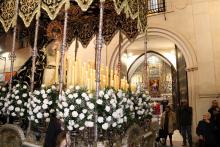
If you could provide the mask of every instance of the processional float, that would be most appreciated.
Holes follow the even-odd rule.
[[[17,29],[17,20],[19,15],[23,21],[25,26],[29,27],[34,18],[36,19],[35,23],[35,27],[34,44],[32,51],[32,63],[30,88],[31,94],[34,89],[34,83],[36,66],[36,59],[38,47],[38,36],[40,17],[42,15],[42,11],[46,11],[46,12],[51,20],[54,20],[64,6],[64,20],[63,33],[62,44],[60,50],[60,62],[59,74],[60,72],[59,81],[59,95],[62,96],[63,85],[64,61],[64,52],[67,45],[66,41],[67,39],[68,12],[70,4],[74,0],[5,0],[0,4],[1,12],[0,17],[0,21],[6,33],[13,26],[13,38],[12,47],[10,55],[11,64],[10,69],[10,73],[9,90],[11,93],[12,89],[13,80],[14,62],[16,57],[15,54],[15,48]],[[145,89],[147,85],[147,30],[148,26],[147,22],[148,8],[148,0],[112,0],[115,10],[117,14],[125,13],[126,17],[137,21],[138,33],[145,33],[145,66],[143,75],[144,77],[144,85]],[[96,71],[95,76],[96,78],[94,82],[96,82],[96,97],[100,96],[99,95],[100,87],[100,76],[101,56],[101,52],[103,44],[103,22],[104,8],[105,0],[100,0],[99,13],[99,18],[98,33],[96,41],[96,66],[95,64]],[[91,0],[75,0],[75,1],[81,9],[83,11],[87,11],[92,3],[95,1]],[[119,45],[118,76],[121,77],[121,47],[122,49],[121,43],[123,39],[121,30],[119,30]],[[94,142],[97,142],[98,135],[97,124],[95,123],[94,131]],[[97,115],[95,111],[95,115],[95,121],[97,121]],[[119,79],[119,87],[121,87],[121,82]],[[28,132],[30,129],[31,123],[29,123],[29,127]]]

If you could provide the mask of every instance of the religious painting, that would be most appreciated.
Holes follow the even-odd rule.
[[[159,79],[153,79],[151,80],[150,81],[150,92],[153,93],[158,93],[159,91]]]

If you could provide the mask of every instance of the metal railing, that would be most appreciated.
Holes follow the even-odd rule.
[[[152,14],[164,12],[166,11],[166,7],[165,0],[148,0],[148,14]]]

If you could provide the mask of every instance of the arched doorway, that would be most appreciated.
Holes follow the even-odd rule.
[[[197,107],[196,103],[198,98],[199,98],[196,80],[197,82],[197,72],[198,68],[197,59],[194,48],[189,41],[185,39],[185,37],[180,34],[176,32],[170,31],[173,29],[167,28],[162,28],[159,26],[155,26],[153,27],[149,27],[148,32],[148,39],[152,36],[159,36],[167,39],[174,43],[177,48],[179,49],[180,53],[182,53],[182,57],[184,57],[185,61],[185,69],[184,69],[187,73],[187,83],[188,91],[189,105],[193,107],[193,129],[195,130],[197,123],[199,119],[197,116]],[[118,56],[119,55],[118,50],[118,45],[114,50],[114,51],[111,57],[109,64],[110,67],[113,68],[117,66]],[[122,43],[122,48],[121,53],[125,52],[129,45],[133,43],[125,39]],[[140,40],[144,38],[144,35],[139,35],[136,40]],[[140,42],[144,47],[144,41]]]

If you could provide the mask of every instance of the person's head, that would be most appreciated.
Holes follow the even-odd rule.
[[[204,115],[203,113],[203,120],[210,120],[211,116],[212,115],[208,112],[207,111]]]
[[[217,100],[213,100],[212,103],[212,107],[214,108],[218,107],[218,101]]]
[[[172,109],[171,108],[169,105],[165,107],[165,111],[168,112]]]
[[[58,138],[57,136],[56,147],[67,147],[66,134],[66,132],[65,131],[61,131],[63,132],[59,133]]]
[[[188,104],[188,103],[187,99],[182,99],[181,102],[182,106],[187,106]]]

